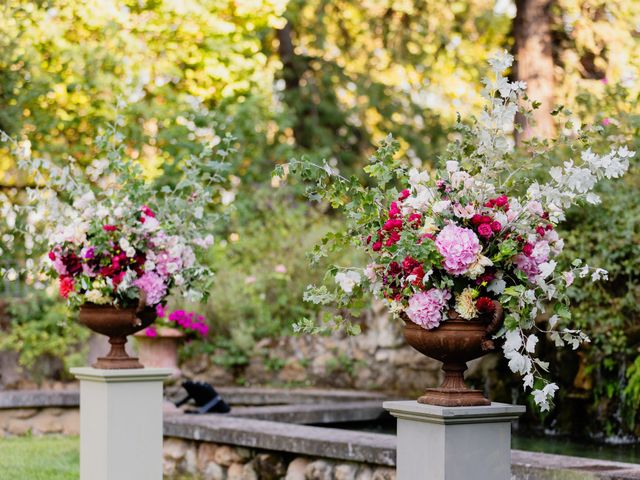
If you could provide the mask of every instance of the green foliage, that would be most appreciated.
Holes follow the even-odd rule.
[[[63,302],[41,291],[35,291],[24,297],[10,300],[7,309],[8,316],[10,320],[7,332],[0,336],[0,350],[12,350],[19,353],[19,363],[28,370],[33,368],[40,357],[45,356],[58,358],[64,362],[65,367],[77,366],[82,365],[87,353],[82,349],[89,336],[88,330],[69,318],[67,307]]]
[[[230,222],[222,240],[218,239],[211,252],[210,264],[219,272],[210,293],[206,316],[210,324],[215,346],[226,352],[222,361],[226,364],[238,366],[246,363],[256,341],[263,338],[290,334],[293,322],[304,317],[316,318],[321,312],[321,307],[301,302],[306,284],[319,280],[317,272],[309,268],[305,255],[311,248],[334,224],[333,220],[297,201],[293,190],[287,187],[258,187],[251,198],[239,199],[230,215]],[[334,254],[330,254],[321,260],[321,265],[341,259]],[[193,349],[201,348],[194,344]],[[216,349],[208,348],[211,353]]]

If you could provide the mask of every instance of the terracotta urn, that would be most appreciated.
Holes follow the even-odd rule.
[[[134,335],[137,344],[140,361],[147,367],[162,368],[166,368],[173,371],[171,377],[176,378],[181,375],[181,371],[178,365],[178,348],[180,343],[185,336],[185,334],[177,329],[168,327],[156,328],[156,336],[147,336],[146,331],[139,331]]]
[[[418,399],[419,403],[444,406],[475,406],[490,405],[490,400],[486,399],[481,391],[468,388],[464,380],[464,373],[467,368],[466,362],[480,357],[494,350],[495,346],[490,337],[499,329],[503,321],[503,310],[499,302],[494,302],[495,310],[492,314],[482,315],[470,320],[463,319],[452,309],[448,314],[448,319],[444,321],[435,329],[427,330],[405,318],[404,336],[408,344],[416,350],[425,355],[443,362],[444,379],[440,387],[427,389],[425,393]]]
[[[131,357],[126,353],[125,346],[128,336],[151,325],[156,318],[155,309],[147,307],[143,308],[136,307],[120,308],[110,305],[98,305],[90,303],[86,303],[80,307],[79,316],[79,322],[95,332],[109,337],[110,350],[105,357],[99,357],[92,366],[101,369],[135,369],[144,367],[137,358]]]

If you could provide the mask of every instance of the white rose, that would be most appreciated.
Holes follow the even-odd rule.
[[[344,292],[350,294],[355,286],[359,284],[361,280],[360,273],[353,271],[349,271],[345,272],[338,272],[335,276],[335,280],[340,286]]]

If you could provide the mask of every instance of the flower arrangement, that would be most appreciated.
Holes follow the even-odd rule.
[[[181,295],[189,301],[197,301],[206,297],[213,273],[201,260],[213,241],[213,230],[219,222],[220,215],[210,207],[219,194],[226,169],[225,158],[233,151],[231,137],[219,139],[219,144],[214,150],[214,144],[203,146],[200,154],[176,160],[181,168],[175,185],[160,185],[146,176],[139,163],[132,158],[117,127],[124,122],[120,117],[96,138],[97,157],[83,170],[72,157],[62,166],[47,158],[32,158],[28,141],[18,142],[3,134],[2,139],[13,143],[19,168],[31,177],[36,186],[27,190],[28,202],[14,206],[17,216],[28,219],[21,231],[30,243],[39,242],[46,254],[39,263],[26,265],[39,273],[31,276],[41,283],[41,273],[57,281],[60,295],[72,306],[79,306],[87,303],[120,307],[140,306],[159,307],[170,293]]]
[[[487,103],[482,114],[469,125],[459,122],[457,140],[450,145],[441,163],[445,167],[435,171],[413,169],[394,158],[400,145],[388,136],[364,171],[372,178],[366,188],[358,178],[345,178],[327,163],[320,165],[307,161],[291,161],[287,169],[309,183],[310,198],[323,199],[345,210],[346,231],[330,233],[311,255],[317,259],[338,246],[355,245],[366,253],[370,261],[364,269],[332,267],[330,271],[339,287],[332,292],[325,286],[308,288],[304,299],[320,304],[336,304],[342,308],[362,305],[359,299],[366,291],[386,300],[391,311],[428,330],[438,328],[453,308],[461,318],[469,320],[494,311],[496,300],[504,307],[506,321],[496,336],[504,339],[503,352],[512,371],[522,374],[524,389],[531,388],[535,402],[544,410],[548,410],[557,387],[543,376],[549,365],[534,356],[539,334],[550,335],[558,347],[566,345],[576,348],[589,338],[582,332],[560,326],[571,318],[566,291],[577,277],[589,277],[593,281],[607,278],[607,272],[574,259],[568,269],[559,272],[559,259],[564,243],[556,228],[571,205],[584,202],[594,206],[600,201],[593,189],[598,181],[623,176],[634,153],[618,145],[599,155],[589,147],[592,136],[599,134],[598,128],[581,132],[576,138],[565,137],[550,146],[567,149],[578,159],[551,168],[549,181],[539,182],[535,168],[553,160],[553,149],[545,142],[531,141],[525,146],[528,159],[519,162],[511,138],[516,112],[528,113],[520,104],[526,87],[522,82],[509,82],[505,75],[514,58],[505,53],[490,59],[491,78],[485,78],[482,94]],[[296,329],[313,333],[321,329],[314,321],[305,318],[297,324]],[[336,323],[357,331],[349,322],[339,316]],[[275,174],[285,176],[284,167]]]
[[[174,328],[189,336],[207,337],[209,331],[209,327],[205,321],[205,317],[195,312],[189,312],[179,309],[167,313],[161,303],[156,306],[157,319],[154,325],[147,327],[144,331],[145,336],[153,338],[158,336],[158,328]]]

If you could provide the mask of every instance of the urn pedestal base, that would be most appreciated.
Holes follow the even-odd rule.
[[[489,400],[485,398],[482,391],[469,389],[465,390],[453,390],[441,388],[430,388],[425,391],[425,394],[420,397],[417,401],[422,404],[450,407],[473,406],[486,406],[492,404]]]
[[[81,367],[70,370],[80,382],[80,480],[162,480],[163,408],[163,382],[172,372],[166,369],[100,369]]]
[[[100,369],[139,369],[144,367],[137,357],[130,357],[125,350],[125,345],[127,341],[127,337],[110,337],[109,342],[111,348],[108,354],[104,357],[99,357],[92,365],[93,368]]]
[[[445,362],[442,368],[445,373],[444,379],[442,385],[438,388],[432,388],[426,389],[425,394],[420,397],[417,401],[422,404],[450,407],[473,406],[486,406],[492,404],[484,395],[482,391],[468,388],[464,381],[464,372],[468,368],[465,362]]]
[[[511,422],[517,419],[525,410],[524,406],[493,403],[487,406],[459,407],[455,408],[420,404],[414,401],[385,401],[383,405],[397,420],[397,480],[511,480]]]

